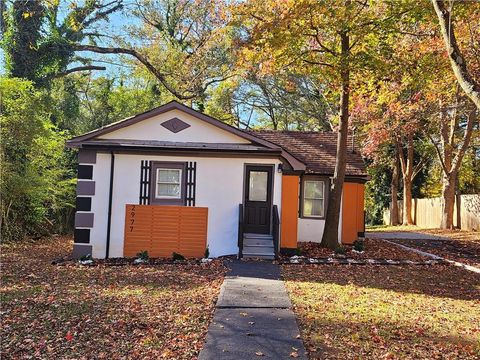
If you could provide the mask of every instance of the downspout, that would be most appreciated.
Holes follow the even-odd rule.
[[[107,225],[106,246],[106,253],[105,258],[108,259],[109,257],[110,240],[111,226],[112,201],[113,195],[114,168],[115,156],[113,152],[113,151],[110,152],[111,156],[110,178],[109,191],[109,201],[108,212]]]

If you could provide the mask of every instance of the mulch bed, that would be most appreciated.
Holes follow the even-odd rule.
[[[423,262],[431,260],[430,258],[399,247],[393,244],[390,244],[381,240],[373,239],[364,239],[364,252],[360,253],[353,251],[353,246],[345,245],[344,244],[345,254],[337,254],[330,249],[321,247],[319,243],[309,242],[298,242],[299,255],[306,258],[321,259],[332,259],[345,260],[349,259],[356,260],[363,260],[374,259],[384,261],[390,260],[397,261],[404,261]],[[280,261],[287,261],[289,257],[283,257]]]
[[[55,259],[51,262],[52,265],[65,266],[125,266],[129,265],[136,266],[146,266],[169,265],[197,265],[201,264],[203,265],[207,264],[211,262],[218,262],[221,260],[216,260],[210,259],[203,261],[200,259],[196,259],[174,260],[171,258],[150,258],[144,262],[140,263],[135,263],[136,258],[121,258],[99,259],[95,259],[90,263],[82,264],[80,259],[73,259],[70,257],[63,257]]]

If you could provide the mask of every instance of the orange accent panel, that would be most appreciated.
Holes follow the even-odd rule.
[[[363,232],[365,228],[364,223],[365,218],[364,213],[364,208],[365,188],[365,184],[357,184],[357,213],[356,217],[357,229],[357,233],[359,232]]]
[[[352,183],[344,183],[343,189],[342,206],[342,232],[341,236],[343,244],[351,244],[358,239],[358,232],[362,232],[364,229],[364,184]]]
[[[299,176],[291,175],[282,175],[282,189],[281,212],[281,248],[296,248],[297,246],[298,213],[299,199]]]
[[[203,257],[205,252],[207,237],[208,208],[200,207],[172,206],[146,205],[126,205],[126,214],[124,244],[124,257],[134,256],[141,251],[147,250],[150,257],[171,257],[172,253],[176,252],[186,257]]]

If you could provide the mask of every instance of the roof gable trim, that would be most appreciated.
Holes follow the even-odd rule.
[[[78,148],[82,147],[82,143],[93,138],[137,123],[147,119],[172,110],[179,110],[217,127],[240,137],[271,149],[277,149],[281,150],[281,156],[291,165],[294,170],[304,171],[307,167],[304,163],[287,152],[282,147],[268,141],[257,137],[247,132],[224,123],[214,118],[193,109],[176,101],[173,101],[154,109],[119,121],[105,126],[82,135],[73,138],[67,141],[67,146],[73,148]]]

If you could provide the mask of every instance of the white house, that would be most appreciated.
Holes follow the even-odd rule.
[[[295,249],[298,241],[321,241],[330,182],[335,162],[336,134],[330,133],[286,131],[246,131],[233,127],[177,102],[171,102],[153,110],[128,118],[69,140],[67,146],[79,149],[78,160],[77,208],[75,222],[74,257],[90,254],[96,258],[134,256],[145,249],[154,257],[170,256],[174,252],[193,257],[203,256],[207,247],[211,257],[229,255],[273,257],[280,249]],[[351,148],[347,160],[347,173],[342,202],[342,214],[339,229],[339,242],[352,243],[364,230],[363,200],[365,183],[367,176],[360,154]]]

